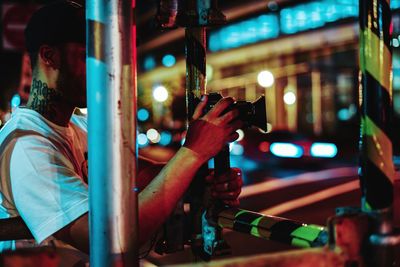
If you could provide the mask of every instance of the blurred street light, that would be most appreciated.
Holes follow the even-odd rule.
[[[283,98],[284,102],[288,105],[293,105],[296,101],[296,96],[294,92],[293,92],[290,91],[285,93]]]
[[[153,129],[149,129],[146,133],[147,138],[153,143],[157,143],[159,142],[161,137],[158,131],[157,130],[152,128]]]
[[[265,87],[269,87],[273,85],[274,83],[274,78],[273,74],[269,71],[268,70],[264,70],[259,73],[257,77],[257,80],[260,86]]]
[[[168,98],[168,93],[167,89],[163,86],[160,85],[160,86],[155,87],[153,90],[153,98],[158,102],[165,102]]]

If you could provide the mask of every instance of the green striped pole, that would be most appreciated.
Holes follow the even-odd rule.
[[[390,134],[392,114],[392,84],[391,80],[392,74],[392,57],[390,45],[391,23],[390,0],[360,0],[360,67],[361,71],[360,94],[361,121],[360,142],[360,177],[362,192],[362,211],[367,212],[374,212],[381,215],[385,214],[390,221],[393,198],[394,168],[392,157],[392,143]],[[385,232],[390,231],[389,223],[385,229],[379,230]]]
[[[249,234],[256,237],[288,244],[293,246],[306,248],[311,247],[320,247],[326,245],[328,242],[328,235],[325,227],[311,224],[306,224],[299,222],[279,217],[266,215],[250,211],[234,208],[228,208],[219,213],[217,217],[217,222],[220,227],[229,229],[240,232]]]

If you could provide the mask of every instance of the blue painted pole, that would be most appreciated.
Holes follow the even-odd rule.
[[[89,212],[90,234],[90,263],[92,267],[127,266],[138,266],[138,227],[137,194],[131,189],[135,188],[135,177],[137,165],[136,126],[136,59],[135,26],[132,22],[132,11],[135,6],[135,1],[117,0],[87,0],[86,5],[87,29],[87,65],[88,109],[89,179],[89,193],[90,203]]]

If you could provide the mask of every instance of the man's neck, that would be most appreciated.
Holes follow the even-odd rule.
[[[74,109],[74,107],[71,107],[65,104],[62,99],[62,94],[54,88],[48,86],[46,82],[38,77],[33,77],[29,99],[27,104],[27,108],[34,110],[50,121],[58,125],[63,126],[67,126],[69,122]]]

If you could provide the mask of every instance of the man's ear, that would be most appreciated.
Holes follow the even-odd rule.
[[[45,45],[41,45],[39,49],[39,60],[41,60],[43,64],[54,69],[59,69],[60,62],[58,53],[59,53],[58,49],[52,46]]]

